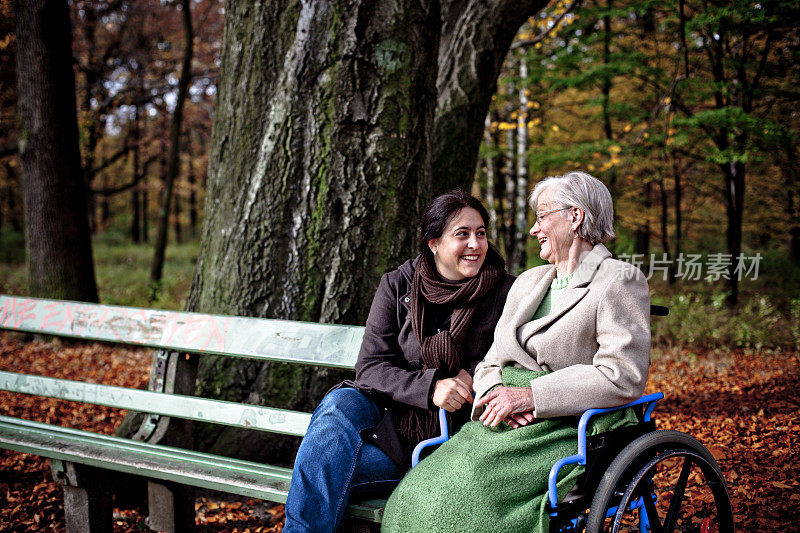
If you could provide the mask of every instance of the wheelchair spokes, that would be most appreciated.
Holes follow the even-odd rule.
[[[710,453],[696,440],[685,434],[673,431],[657,431],[639,438],[623,450],[610,466],[599,486],[593,501],[587,526],[587,532],[605,531],[618,532],[700,532],[704,533],[733,531],[733,522],[729,498],[722,474]]]

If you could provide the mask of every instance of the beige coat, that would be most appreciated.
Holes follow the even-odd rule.
[[[567,287],[563,290],[547,316],[532,321],[534,314],[556,274],[555,266],[547,265],[533,268],[520,275],[510,290],[502,315],[496,327],[494,341],[484,360],[477,366],[474,377],[474,388],[478,399],[494,386],[502,383],[501,369],[509,364],[532,370],[549,370],[553,373],[531,381],[535,408],[534,415],[538,418],[577,415],[589,408],[621,405],[637,398],[643,393],[648,372],[650,351],[649,304],[649,288],[644,276],[634,265],[611,258],[611,253],[599,243],[584,257]],[[472,419],[478,418],[484,408],[473,408]]]

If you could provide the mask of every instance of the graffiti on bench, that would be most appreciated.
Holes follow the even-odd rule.
[[[321,365],[350,368],[354,365],[363,334],[363,327],[335,325],[147,309],[0,295],[0,328],[39,334],[47,334],[102,341],[120,342],[173,350],[236,355],[259,359],[290,359]]]

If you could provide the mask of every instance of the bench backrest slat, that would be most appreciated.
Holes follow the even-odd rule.
[[[364,327],[193,313],[147,309],[0,295],[0,329],[99,341],[104,341],[186,352],[221,355],[350,369],[354,367],[364,331]]]
[[[239,427],[256,429],[290,435],[303,436],[307,429],[311,416],[307,413],[186,396],[74,381],[0,371],[0,390],[22,393],[158,414],[175,417]]]

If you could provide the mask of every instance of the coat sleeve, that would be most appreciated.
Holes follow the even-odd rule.
[[[605,288],[597,309],[596,337],[599,347],[592,358],[592,364],[577,364],[563,368],[531,381],[535,407],[534,414],[537,418],[546,418],[578,415],[587,409],[618,406],[637,399],[643,393],[649,369],[650,345],[649,308],[649,288],[643,275],[637,268],[629,266],[617,273]]]
[[[432,392],[434,382],[437,378],[437,369],[412,368],[401,348],[398,337],[402,326],[399,322],[397,289],[389,282],[388,275],[383,275],[370,310],[360,351],[356,365],[356,383],[361,388],[371,389],[392,400],[422,408],[433,409]]]

